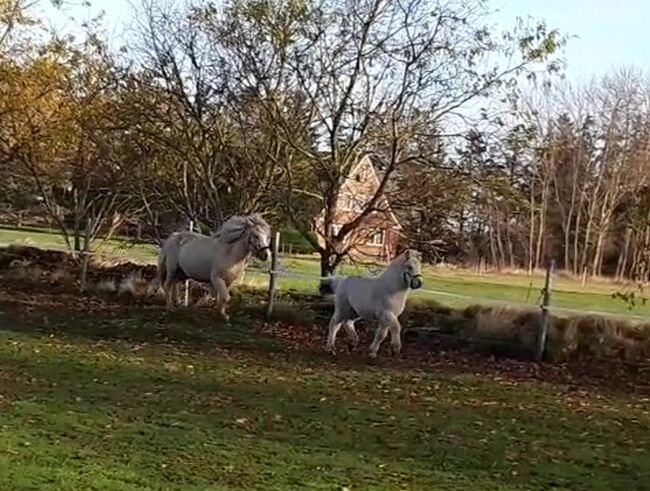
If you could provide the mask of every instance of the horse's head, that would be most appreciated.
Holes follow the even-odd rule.
[[[267,222],[259,215],[252,215],[247,217],[248,227],[248,245],[250,253],[254,254],[259,260],[267,261],[270,259],[271,251],[270,236],[271,238],[271,229]]]
[[[403,277],[407,287],[413,289],[420,289],[423,285],[423,281],[421,271],[421,257],[418,251],[407,249],[402,255],[402,260],[401,264]]]
[[[266,262],[270,257],[270,243],[271,229],[267,222],[259,215],[254,214],[246,216],[234,216],[227,220],[215,235],[216,240],[224,241],[229,244],[239,243],[245,248],[246,254],[251,254]]]

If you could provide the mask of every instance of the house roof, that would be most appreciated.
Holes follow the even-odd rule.
[[[363,156],[351,170],[344,184],[349,181],[352,177],[362,165],[366,164],[370,167],[371,171],[376,187],[379,187],[381,183],[380,179],[369,155],[367,154]],[[387,212],[390,218],[394,223],[399,230],[403,229],[400,222],[395,215],[389,202],[384,193],[380,197],[386,204],[387,208]]]

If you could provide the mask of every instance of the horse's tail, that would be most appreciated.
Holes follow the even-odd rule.
[[[336,293],[336,289],[340,281],[340,278],[334,277],[329,277],[320,280],[319,287],[319,291],[320,295],[328,295],[328,294],[332,295]]]
[[[158,257],[157,269],[157,273],[156,280],[158,284],[162,285],[166,279],[167,274],[166,261],[167,257],[165,249],[161,247]]]
[[[156,276],[153,282],[149,288],[149,296],[153,295],[164,283],[167,277],[167,273],[166,262],[167,256],[165,248],[165,243],[164,242],[160,244],[160,248],[158,256],[156,272]]]

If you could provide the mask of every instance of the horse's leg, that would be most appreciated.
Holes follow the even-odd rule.
[[[330,353],[335,354],[335,344],[336,336],[343,323],[341,317],[340,310],[336,309],[330,321],[329,325],[329,329],[327,341],[326,346],[326,350]]]
[[[349,320],[344,323],[344,328],[346,331],[352,343],[355,348],[358,346],[359,340],[354,324],[354,320]]]
[[[168,275],[163,285],[163,289],[165,294],[166,302],[166,306],[167,310],[172,310],[174,306],[174,298],[173,300],[176,283],[174,276]]]
[[[174,301],[176,305],[180,305],[181,303],[181,287],[182,283],[181,282],[177,282],[174,286]]]
[[[175,254],[167,254],[164,259],[165,269],[164,281],[162,286],[165,294],[167,310],[172,310],[175,304],[174,300],[177,281],[178,281],[177,274],[178,263]]]
[[[391,336],[391,345],[392,351],[394,355],[398,355],[401,351],[402,344],[401,343],[401,326],[396,316],[391,313],[390,317],[390,323],[389,328]]]
[[[376,357],[380,346],[390,330],[391,334],[391,342],[393,349],[399,351],[401,348],[401,342],[399,337],[400,331],[400,325],[395,315],[388,311],[384,311],[379,316],[379,326],[377,330],[373,341],[370,347],[370,357]]]
[[[228,289],[223,279],[217,276],[211,276],[211,282],[213,289],[213,294],[217,301],[218,306],[218,310],[223,319],[228,322],[230,318],[226,311],[226,306],[230,299]]]
[[[370,357],[375,358],[377,355],[377,353],[381,344],[387,335],[389,330],[388,326],[380,322],[380,323],[376,331],[375,336],[370,346]]]

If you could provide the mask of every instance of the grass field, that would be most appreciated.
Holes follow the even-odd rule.
[[[413,298],[430,299],[452,307],[464,307],[470,304],[500,302],[516,305],[528,304],[532,307],[538,304],[543,283],[542,275],[490,274],[480,276],[464,271],[425,267],[425,289],[437,291],[444,294],[414,293]],[[554,281],[552,304],[557,307],[644,317],[650,317],[650,302],[631,307],[620,299],[611,298],[613,293],[630,288],[600,279],[593,281],[582,287],[579,282],[558,274]],[[15,244],[31,245],[44,248],[62,249],[65,245],[61,237],[51,231],[40,231],[36,229],[18,230],[11,228],[0,228],[0,245]],[[133,244],[123,240],[115,239],[101,245],[100,251],[110,256],[128,258],[139,261],[153,261],[157,252],[153,245]],[[319,265],[316,259],[304,256],[291,256],[281,258],[281,267],[290,273],[318,277]],[[317,279],[282,277],[279,281],[279,287],[286,290],[317,292],[318,284]],[[244,281],[252,285],[266,285],[267,275],[252,272],[247,274]],[[347,265],[341,268],[341,274],[358,274],[369,272],[364,266]],[[473,297],[468,299],[444,295],[445,294]]]
[[[212,314],[193,310],[166,314],[161,307],[97,305],[92,299],[75,298],[71,307],[55,297],[40,298],[0,288],[0,490],[222,490],[226,489],[417,490],[650,490],[650,403],[640,396],[602,389],[583,390],[571,385],[515,377],[506,370],[480,374],[477,366],[410,364],[386,357],[371,363],[359,356],[334,360],[304,346],[299,352],[287,350],[280,339],[254,332],[252,320],[240,315],[230,327],[218,323]]]

